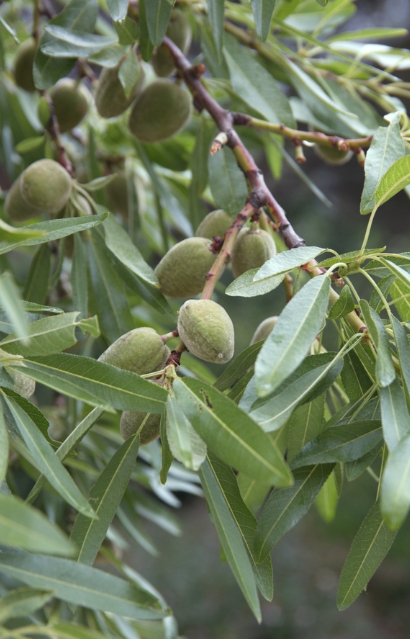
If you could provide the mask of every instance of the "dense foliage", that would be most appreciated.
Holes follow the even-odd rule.
[[[397,255],[367,245],[374,216],[383,203],[410,185],[409,124],[402,98],[410,97],[410,87],[396,75],[410,64],[408,51],[372,42],[404,35],[401,29],[342,30],[355,10],[354,0],[242,0],[238,3],[219,0],[160,0],[32,0],[14,0],[0,5],[0,66],[1,179],[4,192],[0,229],[0,637],[80,638],[178,637],[178,625],[161,593],[122,560],[131,540],[149,552],[157,552],[142,524],[146,518],[176,535],[180,526],[171,508],[181,504],[175,492],[204,496],[226,560],[257,620],[261,620],[259,593],[269,601],[274,597],[270,551],[315,503],[326,522],[333,519],[344,481],[359,481],[366,471],[374,477],[374,503],[353,541],[339,580],[338,607],[345,610],[359,595],[387,553],[410,508],[410,252]],[[360,215],[371,215],[362,245],[341,256],[329,247],[307,246],[266,184],[258,161],[280,179],[284,160],[294,171],[295,189],[302,179],[320,200],[326,198],[302,170],[311,147],[333,168],[350,160],[353,170],[364,172]],[[234,353],[235,305],[224,308],[225,296],[248,298],[251,306],[273,291],[284,302],[280,316],[266,318],[243,352]],[[363,280],[372,286],[367,301],[357,292]],[[233,267],[227,289],[219,278]]]

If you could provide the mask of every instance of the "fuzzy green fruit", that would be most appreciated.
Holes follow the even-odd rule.
[[[107,199],[110,211],[121,215],[126,218],[128,217],[128,205],[127,182],[126,174],[123,170],[115,174],[115,178],[110,182],[109,182],[105,188],[105,192]]]
[[[267,231],[261,230],[242,229],[239,234],[232,251],[232,267],[234,278],[238,277],[250,269],[259,268],[269,259],[273,257],[276,253],[276,246],[274,240]]]
[[[214,237],[223,237],[232,224],[233,222],[233,217],[227,213],[222,208],[209,213],[202,221],[198,227],[195,234],[196,236],[211,239]]]
[[[128,97],[126,95],[123,87],[119,78],[120,64],[115,67],[111,68],[105,68],[101,73],[95,95],[95,105],[100,116],[106,119],[118,116],[125,112],[137,96],[141,90],[145,80],[145,73],[141,65],[134,85]]]
[[[351,158],[353,154],[352,150],[344,151],[340,151],[334,147],[330,147],[322,145],[315,144],[314,149],[317,156],[328,164],[333,165],[342,165],[348,162]]]
[[[50,91],[50,96],[53,102],[55,114],[58,121],[59,127],[62,133],[69,131],[78,125],[83,119],[87,113],[90,105],[91,99],[90,93],[86,87],[69,78],[64,78],[57,83]]]
[[[189,300],[180,308],[178,320],[178,329],[180,337],[190,352],[203,360],[220,364],[226,363],[232,358],[234,351],[234,328],[231,320],[225,309],[214,301],[206,300]]]
[[[13,73],[17,86],[29,92],[34,92],[36,89],[33,77],[33,64],[36,51],[36,44],[34,39],[30,38],[22,43],[18,48],[14,61]]]
[[[166,362],[170,353],[169,348],[165,345],[160,336],[154,329],[147,327],[134,329],[123,335],[118,339],[99,357],[99,361],[142,375],[162,369]]]
[[[71,194],[72,182],[71,178],[67,171],[59,164],[53,160],[47,159],[43,159],[33,163],[22,173],[20,181],[20,190],[22,198],[26,203],[42,212],[53,214],[58,213],[67,203]]]
[[[12,185],[7,194],[4,207],[5,212],[11,221],[19,222],[27,220],[37,216],[41,213],[41,211],[27,204],[22,198],[20,190],[20,185],[21,175]]]
[[[176,8],[172,13],[166,31],[166,36],[172,40],[184,54],[189,50],[192,38],[192,32],[187,14]],[[174,71],[175,67],[173,58],[168,48],[162,43],[156,50],[151,59],[151,62],[157,75],[164,78]]]
[[[11,355],[0,348],[0,361],[3,366],[5,366],[6,371],[14,381],[14,385],[12,389],[17,393],[26,399],[28,399],[34,394],[36,386],[36,381],[19,372],[12,370],[7,367],[7,363],[13,364],[13,366],[24,366],[24,363],[20,360],[14,358],[15,356]]]
[[[120,422],[120,431],[124,441],[137,432],[144,420],[146,420],[144,425],[140,433],[140,446],[145,445],[158,438],[160,434],[160,429],[161,415],[152,413],[151,414],[142,412],[133,412],[123,411]]]
[[[216,258],[215,254],[211,253],[211,242],[205,238],[194,237],[181,241],[169,250],[157,266],[155,272],[159,280],[161,292],[165,295],[174,298],[183,298],[195,296],[201,292],[205,285],[207,272],[209,272]]]
[[[135,103],[130,114],[128,126],[132,134],[140,141],[146,143],[160,142],[173,136],[183,128],[191,116],[191,98],[189,93],[184,89],[168,80],[162,79],[152,83],[140,94]]]
[[[251,341],[251,345],[259,341],[264,340],[268,337],[272,331],[278,319],[277,315],[267,318],[263,321],[260,324],[257,328],[253,336]]]

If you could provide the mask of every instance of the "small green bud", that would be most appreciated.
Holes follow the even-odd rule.
[[[189,238],[180,242],[170,249],[162,259],[156,268],[155,272],[159,280],[161,292],[166,295],[173,298],[185,298],[194,296],[200,293],[205,286],[206,276],[215,261],[216,257],[211,251],[211,243],[208,239],[200,237]]]
[[[227,362],[232,358],[234,351],[234,329],[231,319],[223,307],[211,300],[189,300],[180,308],[178,320],[178,329],[180,337],[190,352],[205,361],[222,364]]]
[[[237,278],[248,270],[261,267],[265,262],[276,254],[276,246],[272,237],[267,231],[261,230],[254,231],[247,228],[241,230],[235,243],[232,252],[232,268],[234,277]]]
[[[42,159],[31,164],[22,174],[20,180],[20,192],[23,200],[30,206],[37,209],[42,212],[53,214],[58,213],[65,205],[68,201],[71,193],[72,183],[71,177],[65,169],[59,164],[53,160],[47,159]]]
[[[269,336],[273,329],[278,319],[277,315],[267,318],[263,321],[260,324],[257,328],[253,336],[251,341],[251,345],[259,341],[264,340]]]
[[[198,227],[195,234],[198,237],[204,237],[210,239],[214,237],[223,237],[234,221],[232,216],[227,213],[222,209],[218,209],[209,213],[202,221]]]
[[[166,362],[170,353],[169,348],[165,345],[160,336],[154,329],[147,327],[141,327],[128,332],[119,338],[99,357],[99,361],[142,375],[162,369]]]

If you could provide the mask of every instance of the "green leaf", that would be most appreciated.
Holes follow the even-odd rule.
[[[361,458],[352,462],[349,462],[344,465],[346,472],[346,477],[349,482],[353,481],[359,477],[374,461],[378,457],[383,444],[379,444],[373,449],[367,453]]]
[[[120,66],[118,73],[118,77],[124,90],[125,97],[129,98],[136,83],[136,80],[141,72],[141,68],[135,51],[132,47],[128,52]],[[129,238],[128,233],[127,236]]]
[[[261,613],[251,561],[240,529],[237,522],[232,516],[232,512],[226,496],[221,487],[212,465],[207,461],[202,464],[199,474],[206,498],[222,547],[236,579],[251,609],[257,620],[261,622]]]
[[[208,0],[207,4],[208,8],[208,15],[211,28],[212,35],[215,43],[217,56],[220,63],[222,59],[223,22],[224,20],[224,0]]]
[[[44,231],[34,230],[34,231],[29,227],[22,227],[16,228],[8,224],[2,220],[0,220],[0,242],[13,242],[23,240],[29,238],[36,238],[41,237],[44,233]]]
[[[30,225],[26,228],[35,231],[42,231],[41,237],[31,236],[24,239],[17,240],[10,242],[0,242],[0,255],[24,246],[28,246],[40,244],[53,241],[96,226],[105,220],[108,214],[96,215],[79,218],[69,218],[50,220]]]
[[[161,416],[160,431],[161,449],[162,455],[162,461],[160,473],[160,479],[162,484],[166,484],[169,469],[170,469],[174,458],[170,448],[167,436],[166,427],[166,412]]]
[[[405,391],[405,395],[410,399],[410,345],[408,341],[406,331],[395,317],[393,317],[392,325],[394,333],[397,350],[401,369],[402,381]]]
[[[371,212],[375,204],[375,196],[383,176],[396,160],[406,154],[404,143],[400,134],[400,122],[401,112],[390,114],[390,122],[388,126],[378,127],[366,156],[365,165],[365,181],[360,206],[360,213],[365,214]]]
[[[258,271],[254,278],[254,282],[261,281],[272,276],[284,275],[290,272],[296,268],[299,268],[327,250],[321,248],[308,246],[309,247],[300,247],[282,252],[276,255],[265,263]]]
[[[390,452],[394,450],[399,441],[410,432],[410,418],[403,390],[397,378],[388,386],[380,388],[381,414],[384,439]]]
[[[206,446],[194,429],[180,408],[176,400],[173,396],[169,395],[167,400],[166,423],[166,431],[168,443],[173,456],[187,468],[195,471],[199,469],[206,457]]]
[[[82,563],[92,565],[101,545],[105,539],[108,528],[115,514],[127,487],[134,468],[139,446],[139,435],[135,434],[127,439],[112,457],[89,492],[89,501],[92,505],[96,515],[96,519],[90,519],[81,514],[77,515],[71,534],[71,539],[78,548],[77,560]]]
[[[226,288],[225,293],[230,296],[252,297],[266,294],[278,287],[282,282],[285,276],[285,273],[277,276],[270,276],[263,280],[259,281],[253,281],[260,268],[255,268],[245,272],[237,278]]]
[[[83,242],[79,234],[74,234],[74,250],[72,259],[71,280],[73,295],[73,304],[75,309],[80,313],[80,317],[86,318],[88,314],[88,300],[87,277],[85,254]]]
[[[341,290],[340,295],[338,299],[332,306],[329,310],[328,315],[328,319],[336,319],[344,317],[355,309],[355,302],[351,292],[349,286],[345,285]]]
[[[140,0],[139,5],[139,20],[140,42],[140,47],[142,58],[146,62],[150,60],[153,52],[154,46],[151,41],[148,29],[147,21],[146,8],[146,0]],[[150,0],[148,0],[149,4]]]
[[[355,421],[351,423],[327,428],[312,441],[307,444],[293,459],[291,463],[291,468],[296,468],[309,465],[334,462],[348,462],[358,459],[371,450],[382,440],[382,430],[380,420],[366,420],[364,421]]]
[[[12,354],[27,356],[46,355],[60,352],[72,346],[76,343],[75,332],[75,328],[80,324],[77,322],[78,312],[70,312],[44,318],[31,323],[28,327],[28,332],[29,342],[25,343],[18,335],[12,333],[5,338],[0,342],[0,348]]]
[[[397,310],[402,320],[406,322],[410,321],[410,283],[405,283],[400,279],[396,278],[392,275],[380,282],[378,287],[387,279],[388,294],[390,294],[391,299]],[[380,303],[379,308],[381,309],[384,307]]]
[[[296,470],[294,474],[294,484],[289,488],[280,489],[275,488],[268,498],[258,523],[255,538],[255,550],[258,561],[262,561],[282,537],[287,532],[306,514],[321,488],[334,468],[334,464],[325,464]]]
[[[23,552],[17,554],[4,552],[0,554],[0,572],[20,581],[34,588],[53,590],[56,598],[72,604],[136,619],[162,619],[168,612],[161,609],[161,605],[155,597],[146,591],[119,578],[97,569],[68,560],[40,555],[33,555]]]
[[[50,425],[44,415],[32,402],[21,396],[11,388],[3,386],[2,390],[4,394],[13,399],[32,420],[35,424],[37,428],[50,445],[54,448],[58,447],[60,443],[49,436],[48,431]]]
[[[209,185],[217,208],[221,208],[232,215],[236,215],[241,211],[245,204],[247,196],[247,188],[244,175],[240,169],[234,156],[231,149],[224,147],[214,155],[209,155],[208,159]]]
[[[10,409],[19,431],[38,468],[45,476],[49,482],[63,499],[86,516],[90,517],[94,516],[93,510],[81,493],[66,469],[58,459],[50,445],[44,438],[31,418],[14,399],[6,395],[4,399]]]
[[[0,487],[2,482],[6,475],[8,465],[9,445],[8,440],[8,436],[4,420],[3,412],[0,406]]]
[[[395,531],[401,526],[408,513],[410,506],[410,435],[408,434],[401,439],[390,453],[384,468],[381,484],[381,495],[380,506],[384,521],[391,530]]]
[[[108,249],[132,272],[139,278],[151,285],[159,287],[158,279],[155,273],[145,261],[139,251],[133,243],[129,235],[120,225],[113,216],[109,216],[105,221],[103,225],[105,232],[105,242]],[[133,55],[135,58],[135,53],[133,50]]]
[[[258,342],[249,346],[231,361],[222,374],[217,380],[214,385],[219,391],[223,391],[233,387],[239,379],[240,379],[247,373],[249,369],[255,362],[258,354],[262,346],[262,342]]]
[[[17,153],[22,154],[29,152],[40,147],[44,144],[45,140],[44,136],[44,135],[27,138],[16,145],[15,149]]]
[[[270,26],[274,9],[275,7],[276,0],[251,0],[251,4],[258,36],[261,41],[264,42],[268,36],[270,31]]]
[[[160,45],[165,34],[167,25],[171,14],[172,7],[167,0],[148,0],[145,4],[145,9],[146,21],[150,37],[152,44],[156,47]]]
[[[372,382],[367,373],[355,351],[352,350],[344,356],[344,365],[341,374],[341,378],[346,392],[351,402],[361,398],[372,385]]]
[[[292,128],[296,126],[289,101],[279,85],[268,71],[257,62],[253,56],[246,52],[246,48],[242,46],[233,38],[225,39],[224,55],[229,69],[231,84],[233,89],[240,99],[257,112],[266,120],[273,123],[281,123]],[[256,2],[267,4],[273,0],[256,0]]]
[[[270,490],[270,485],[248,477],[245,473],[239,472],[236,477],[239,489],[243,500],[246,506],[251,510],[257,509],[262,504]]]
[[[379,207],[400,191],[410,184],[410,156],[405,156],[394,162],[382,178],[376,192],[375,199],[375,206]]]
[[[28,325],[27,318],[25,314],[19,291],[11,274],[7,272],[0,274],[0,306],[5,310],[10,321],[16,333],[21,339],[26,340],[28,333]]]
[[[27,617],[40,608],[41,608],[53,598],[53,591],[44,591],[23,587],[11,591],[4,595],[0,600],[0,623],[14,618]]]
[[[57,354],[43,357],[30,357],[25,360],[25,368],[24,373],[30,377],[64,394],[80,399],[84,396],[83,401],[97,405],[109,405],[120,410],[163,413],[168,393],[162,388],[140,377],[134,373],[85,357],[67,354]],[[10,364],[11,369],[21,371],[21,367],[17,367]]]
[[[256,389],[260,397],[264,397],[272,392],[297,368],[304,358],[311,344],[320,332],[328,303],[330,284],[329,278],[322,276],[318,276],[308,282],[286,306],[279,317],[273,330],[266,340],[258,356],[255,366],[255,381]]]
[[[319,434],[323,427],[324,421],[325,393],[314,399],[314,400],[299,407],[295,410],[290,419],[289,428],[288,460],[291,461],[302,448]]]
[[[281,486],[289,486],[292,482],[292,476],[285,462],[276,445],[245,412],[238,408],[234,402],[215,389],[198,380],[185,378],[184,380],[176,379],[174,386],[175,396],[179,405],[197,432],[211,450],[215,451],[222,460],[239,470],[256,479]]]
[[[321,516],[326,523],[329,523],[334,520],[338,500],[338,496],[334,470],[328,478],[320,490],[315,500],[315,504]]]
[[[332,266],[337,263],[342,261],[348,264],[352,262],[359,256],[371,256],[375,254],[378,254],[386,250],[386,246],[382,247],[373,249],[358,250],[340,254],[322,261],[318,264],[322,267],[328,267]]]
[[[353,542],[341,573],[337,598],[337,604],[340,611],[349,607],[366,587],[368,582],[388,552],[394,540],[396,533],[389,530],[384,523],[380,511],[378,502],[376,502],[363,521]]]
[[[42,304],[46,301],[51,264],[51,252],[48,244],[42,244],[35,254],[31,263],[23,294],[25,300],[37,303]]]
[[[107,0],[107,4],[108,10],[111,16],[114,21],[120,21],[124,20],[127,14],[128,7],[129,1],[127,0]]]
[[[379,258],[379,262],[382,264],[402,282],[408,286],[410,285],[410,273],[399,265],[395,263],[391,260],[388,260],[384,258]],[[406,259],[406,263],[408,264],[408,259]]]
[[[390,352],[389,339],[380,316],[373,310],[365,300],[360,300],[360,306],[368,329],[372,339],[375,344],[377,349],[376,364],[376,378],[379,386],[383,388],[390,385],[394,381],[396,374]]]
[[[80,31],[76,31],[71,28],[67,29],[63,27],[49,23],[43,29],[54,38],[51,42],[41,45],[41,50],[43,54],[56,58],[87,57],[98,52],[103,48],[118,42],[118,36],[103,36],[91,33],[85,33]]]
[[[43,513],[26,504],[20,499],[14,496],[0,494],[0,537],[2,545],[20,548],[36,553],[46,553],[67,556],[74,556],[75,549],[66,536],[55,524],[50,523]],[[1,606],[0,608],[0,619],[1,617]]]

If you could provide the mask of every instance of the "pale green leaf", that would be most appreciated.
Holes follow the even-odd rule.
[[[258,36],[261,41],[264,42],[269,34],[272,17],[275,6],[276,0],[251,0],[251,4]]]
[[[0,342],[0,348],[12,354],[28,356],[45,355],[56,353],[71,347],[76,343],[75,333],[75,329],[78,324],[77,320],[78,312],[71,312],[44,318],[31,323],[28,327],[28,333],[29,341],[26,345],[17,334],[12,333],[5,338]]]
[[[401,439],[410,432],[410,418],[403,390],[397,378],[390,385],[380,388],[381,414],[383,429],[383,436],[389,450],[393,451],[396,446]]]
[[[354,310],[355,306],[355,303],[351,292],[349,286],[345,285],[341,290],[340,295],[338,299],[332,306],[329,310],[328,315],[328,319],[337,319],[345,316]]]
[[[0,487],[2,482],[6,475],[8,464],[9,447],[7,430],[5,425],[3,413],[0,408]]]
[[[129,0],[107,0],[107,5],[109,12],[111,16],[114,21],[120,21],[124,20],[127,14]]]
[[[407,155],[395,161],[383,176],[377,189],[375,197],[375,206],[379,207],[400,191],[410,184],[410,156]]]
[[[206,446],[194,429],[186,417],[173,396],[169,395],[167,401],[166,420],[166,433],[169,446],[173,456],[187,468],[194,471],[198,470],[205,459],[206,455]]]
[[[335,517],[338,499],[338,495],[335,478],[335,472],[333,471],[328,478],[320,490],[315,500],[315,504],[321,516],[326,523],[330,523]]]
[[[285,276],[285,273],[277,276],[270,276],[260,281],[255,281],[254,279],[260,268],[255,268],[245,272],[237,278],[226,288],[225,293],[230,296],[252,297],[266,294],[278,287],[282,282]]]
[[[245,205],[247,194],[247,188],[244,175],[240,169],[234,156],[231,149],[224,147],[217,153],[208,157],[209,185],[217,208],[221,208],[233,215],[237,215]]]
[[[53,37],[53,40],[48,43],[41,45],[41,52],[46,55],[57,58],[86,57],[96,53],[105,47],[116,43],[118,40],[118,36],[103,36],[91,33],[86,33],[79,31],[75,31],[71,28],[68,29],[57,25],[49,24],[44,27],[47,33]]]
[[[379,386],[383,388],[390,385],[396,377],[394,366],[391,356],[388,336],[385,330],[384,325],[379,315],[369,305],[366,300],[361,300],[360,305],[364,318],[366,324],[372,339],[377,349],[376,364],[376,378]]]
[[[207,0],[208,12],[209,20],[211,27],[211,29],[216,48],[217,56],[220,62],[222,58],[222,46],[223,32],[224,10],[224,0]]]
[[[290,419],[289,426],[289,435],[288,460],[291,461],[298,452],[309,442],[319,434],[323,427],[324,420],[325,394],[322,394],[314,400],[299,407],[295,410]]]
[[[4,595],[0,600],[0,623],[15,618],[22,617],[26,617],[42,607],[53,598],[53,591],[45,591],[22,587],[13,590]]]
[[[308,247],[300,247],[282,252],[276,255],[265,263],[258,271],[254,278],[255,282],[264,280],[266,278],[285,274],[297,268],[302,266],[327,250],[317,247],[306,246]]]
[[[24,310],[19,290],[17,287],[11,274],[7,272],[0,274],[0,306],[5,310],[10,321],[13,327],[20,339],[26,340],[28,333],[28,322]]]
[[[390,453],[383,471],[381,486],[381,495],[380,506],[383,517],[388,527],[392,530],[397,530],[402,524],[410,508],[410,435],[408,434],[401,439]]]

